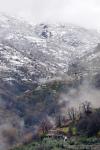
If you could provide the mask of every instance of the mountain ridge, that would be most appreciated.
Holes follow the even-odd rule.
[[[100,43],[100,34],[96,32],[72,25],[54,25],[46,24],[32,25],[28,23],[6,15],[3,15],[0,20],[0,107],[2,107],[3,111],[8,110],[10,115],[11,113],[15,114],[15,120],[18,119],[19,128],[15,126],[18,130],[21,128],[21,132],[22,134],[30,130],[34,131],[36,126],[40,123],[44,116],[48,116],[52,117],[56,111],[59,115],[63,106],[69,106],[69,100],[65,101],[65,99],[60,103],[61,94],[68,96],[68,98],[72,98],[74,94],[79,93],[82,85],[85,78],[89,81],[89,84],[93,84],[93,86],[99,90],[100,84],[98,84],[100,80]],[[5,122],[7,118],[9,123],[3,123],[6,124],[11,123],[11,127],[14,126],[4,114]],[[0,134],[2,134],[1,130]]]

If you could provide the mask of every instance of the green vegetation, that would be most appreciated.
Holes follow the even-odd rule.
[[[37,132],[34,139],[34,133],[31,132],[24,136],[21,142],[22,146],[17,147],[19,148],[12,149],[15,150],[68,150],[66,149],[71,150],[71,149],[76,150],[92,150],[94,145],[95,146],[99,146],[100,143],[100,109],[94,109],[90,103],[86,101],[84,103],[80,104],[78,109],[72,107],[65,110],[65,112],[64,117],[60,112],[60,108],[63,106],[58,104],[57,102],[61,91],[65,89],[68,91],[71,86],[74,87],[75,83],[74,84],[70,82],[66,81],[52,81],[52,82],[41,85],[36,87],[33,91],[25,93],[24,97],[24,101],[23,102],[23,97],[19,97],[18,105],[17,106],[20,111],[19,110],[20,114],[24,119],[26,129],[27,128],[31,127],[34,125],[34,121],[39,124]],[[42,112],[48,116],[50,116],[51,121],[48,117],[41,116]],[[54,120],[54,127],[51,123],[52,117]],[[60,134],[61,138],[57,138]],[[67,137],[67,140],[64,139],[64,137]],[[97,148],[95,149],[99,150],[100,146],[99,149]]]
[[[70,108],[68,111],[68,114],[70,119],[69,124],[65,125],[62,122],[61,116],[59,116],[57,122],[61,122],[59,123],[57,123],[57,127],[55,129],[56,133],[53,133],[53,136],[48,136],[49,131],[53,128],[52,127],[50,124],[49,120],[43,120],[43,121],[40,126],[37,136],[38,136],[38,140],[28,141],[29,142],[24,145],[16,148],[12,150],[96,150],[94,149],[99,150],[100,148],[100,120],[99,122],[100,114],[100,109],[93,109],[90,103],[89,102],[85,102],[81,104],[81,111],[78,111],[76,114],[76,110],[74,108]],[[66,136],[68,137],[67,140],[64,140],[65,135]],[[56,136],[61,135],[60,139]],[[31,144],[28,144],[29,143]]]
[[[20,148],[16,148],[13,150],[92,150],[93,145],[95,145],[95,149],[97,146],[97,148],[99,147],[100,149],[100,145],[97,144],[100,143],[100,141],[95,137],[90,138],[84,137],[79,137],[81,138],[75,138],[69,139],[69,140],[64,142],[63,140],[59,140],[53,139],[44,138],[41,142],[33,142],[30,144],[23,146],[18,147]],[[98,148],[97,150],[99,150]]]

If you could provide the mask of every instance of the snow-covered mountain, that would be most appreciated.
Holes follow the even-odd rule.
[[[55,25],[43,24],[35,25],[33,26],[25,22],[10,16],[2,15],[0,17],[0,77],[5,81],[12,83],[18,80],[25,81],[30,81],[32,82],[37,81],[44,78],[49,78],[53,76],[58,76],[62,74],[67,73],[69,64],[74,63],[77,59],[81,60],[85,63],[89,62],[97,57],[98,57],[99,52],[94,51],[100,40],[100,35],[95,31],[93,31],[82,28],[72,25]],[[84,61],[85,58],[85,62]]]
[[[34,125],[37,125],[45,115],[51,115],[58,111],[59,113],[62,103],[59,104],[58,100],[62,91],[68,92],[69,88],[76,88],[76,93],[69,93],[68,98],[73,98],[73,95],[79,92],[81,91],[77,87],[81,84],[81,79],[87,76],[88,80],[93,80],[92,82],[95,86],[100,88],[100,34],[94,30],[90,30],[79,27],[74,25],[60,24],[45,24],[33,25],[26,22],[20,19],[2,14],[0,16],[0,111],[0,117],[2,121],[0,128],[4,127],[8,129],[8,126],[17,128],[19,132],[26,132],[26,128],[33,131]],[[2,137],[2,130],[0,130],[0,137]],[[15,123],[17,119],[18,123]],[[0,141],[0,147],[2,142]],[[64,105],[65,107],[65,100]]]

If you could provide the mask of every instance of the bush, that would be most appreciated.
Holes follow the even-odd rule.
[[[95,137],[89,137],[91,138],[84,137],[80,137],[79,142],[83,144],[89,144],[87,145],[91,144],[89,145],[94,144],[95,144],[99,142],[99,141],[100,140]]]
[[[100,121],[99,117],[100,117],[99,113],[95,112],[93,112],[90,116],[86,116],[82,118],[78,121],[77,126],[78,131],[81,135],[85,135],[90,137],[93,136],[97,135],[97,134],[100,130]]]
[[[77,128],[75,127],[72,128],[72,133],[74,136],[77,135]]]

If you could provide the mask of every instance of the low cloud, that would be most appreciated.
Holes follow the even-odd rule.
[[[78,88],[70,88],[69,93],[68,91],[66,95],[66,93],[62,93],[59,98],[59,103],[60,105],[64,104],[64,107],[61,108],[61,112],[64,113],[66,113],[67,109],[71,108],[72,107],[77,108],[75,109],[79,109],[79,107],[82,103],[86,102],[86,101],[91,103],[94,109],[95,108],[99,108],[100,106],[100,90],[97,88],[96,88],[92,85],[86,80],[84,80],[82,84],[80,84]]]
[[[51,22],[55,23],[58,22],[67,23],[71,23],[75,24],[88,28],[100,29],[100,22],[99,18],[100,14],[100,1],[98,0],[49,0],[20,0],[0,0],[0,11],[5,12],[11,14],[20,16],[27,20],[31,22],[37,23],[44,22]]]

